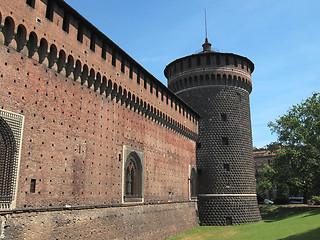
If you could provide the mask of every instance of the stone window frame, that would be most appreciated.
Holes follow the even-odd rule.
[[[21,152],[22,140],[24,124],[24,116],[16,113],[11,112],[6,110],[0,109],[0,116],[5,122],[8,126],[12,132],[15,142],[15,152],[13,162],[11,177],[11,201],[0,201],[0,211],[3,210],[13,209],[16,207],[16,203],[18,184],[18,179],[20,166]]]
[[[196,166],[190,165],[189,166],[189,196],[189,200],[196,199],[198,194],[197,179],[197,170]],[[192,175],[194,172],[194,176]]]
[[[144,156],[144,151],[132,148],[128,146],[123,146],[122,170],[122,203],[144,202],[144,181],[145,177]],[[138,194],[136,191],[133,195],[129,194],[128,196],[127,191],[128,182],[127,179],[127,168],[129,167],[130,163],[130,162],[135,164],[136,170],[138,171],[139,177],[135,179],[139,181],[137,188],[136,187],[135,191],[138,190]]]

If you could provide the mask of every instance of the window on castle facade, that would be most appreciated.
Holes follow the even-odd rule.
[[[54,1],[52,0],[48,0],[47,3],[46,14],[46,18],[50,20],[51,21],[53,21],[54,5]]]
[[[133,78],[133,67],[131,62],[130,64],[129,74],[129,78],[133,79],[131,78]]]
[[[94,53],[95,49],[95,44],[96,38],[94,33],[91,33],[90,46],[90,48]]]
[[[193,198],[197,197],[197,180],[195,168],[193,168],[191,169],[190,178],[190,192],[191,198]]]
[[[228,164],[223,164],[223,166],[226,171],[230,171],[230,165]]]
[[[69,27],[70,19],[70,15],[66,10],[64,13],[63,23],[63,27],[62,25],[63,30],[67,32],[68,34],[69,32]]]
[[[24,117],[21,115],[5,111],[0,109],[0,209],[10,209],[15,208],[14,203],[16,188],[17,174],[20,157],[21,136],[22,132]]]
[[[13,184],[14,178],[13,180],[14,174],[13,172],[14,168],[15,157],[16,151],[16,144],[12,130],[3,118],[0,118],[0,165],[1,163],[0,172],[0,202],[11,202],[13,199]]]
[[[125,73],[125,58],[126,57],[122,56],[121,61],[121,72]]]
[[[112,65],[115,66],[116,66],[116,51],[113,47],[112,52]]]
[[[141,161],[139,157],[136,152],[131,152],[127,158],[125,165],[124,171],[125,177],[125,195],[124,197],[125,201],[140,201],[138,200],[142,198],[142,168]]]
[[[227,121],[227,114],[225,113],[221,113],[221,120],[225,122]]]
[[[103,59],[106,59],[106,52],[107,44],[104,42],[103,41],[101,56]]]
[[[26,0],[26,4],[27,4],[33,8],[35,8],[35,0]]]
[[[30,188],[30,193],[35,193],[36,185],[36,179],[31,179]]]
[[[229,145],[229,141],[228,137],[222,137],[222,144],[225,145]]]
[[[140,84],[140,71],[138,69],[137,78],[137,83]]]
[[[80,22],[79,21],[78,25],[77,40],[82,43],[83,41],[83,37],[84,27],[82,23]]]

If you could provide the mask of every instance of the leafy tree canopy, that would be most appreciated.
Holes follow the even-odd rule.
[[[274,180],[278,188],[286,189],[289,190],[292,195],[295,194],[303,193],[305,202],[310,194],[308,193],[316,194],[320,193],[320,140],[320,93],[314,93],[311,97],[290,108],[287,113],[282,116],[274,122],[269,122],[268,125],[273,133],[277,133],[279,143],[285,146],[285,150],[278,154],[274,162],[275,178]]]
[[[268,125],[272,131],[278,135],[278,141],[283,144],[291,147],[296,146],[307,146],[311,147],[320,152],[320,93],[314,93],[311,97],[305,100],[289,109],[287,113],[282,116],[274,122],[269,122]]]

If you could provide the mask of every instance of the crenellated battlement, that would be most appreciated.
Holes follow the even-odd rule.
[[[198,86],[219,85],[226,85],[238,87],[245,89],[250,93],[252,90],[252,85],[251,74],[254,70],[254,65],[249,59],[232,53],[223,53],[208,51],[195,54],[178,59],[169,64],[164,71],[165,75],[168,79],[168,86],[172,91],[176,93],[182,90]]]
[[[5,1],[1,3],[0,21],[1,25],[0,40],[6,45],[50,68],[57,72],[86,86],[90,89],[136,112],[179,132],[188,137],[195,138],[197,134],[197,119],[199,115],[133,59],[119,47],[67,4],[63,1],[59,0],[38,1],[34,0],[19,0],[17,1]],[[11,6],[19,4],[19,8]],[[25,12],[31,13],[26,17]]]

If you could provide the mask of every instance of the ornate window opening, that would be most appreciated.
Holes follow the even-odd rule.
[[[21,139],[24,117],[21,115],[16,114],[2,110],[0,110],[0,209],[11,209],[15,207],[15,200],[18,170],[20,154]]]
[[[11,129],[4,119],[0,116],[0,174],[0,203],[6,203],[10,204],[13,199],[13,195],[14,169],[15,157],[17,150],[15,139],[13,133]]]
[[[35,0],[26,0],[26,4],[27,4],[33,8],[35,8]]]
[[[142,166],[140,158],[136,152],[131,152],[128,156],[125,165],[124,170],[125,180],[124,178],[125,184],[124,198],[126,202],[140,202],[142,199]]]

